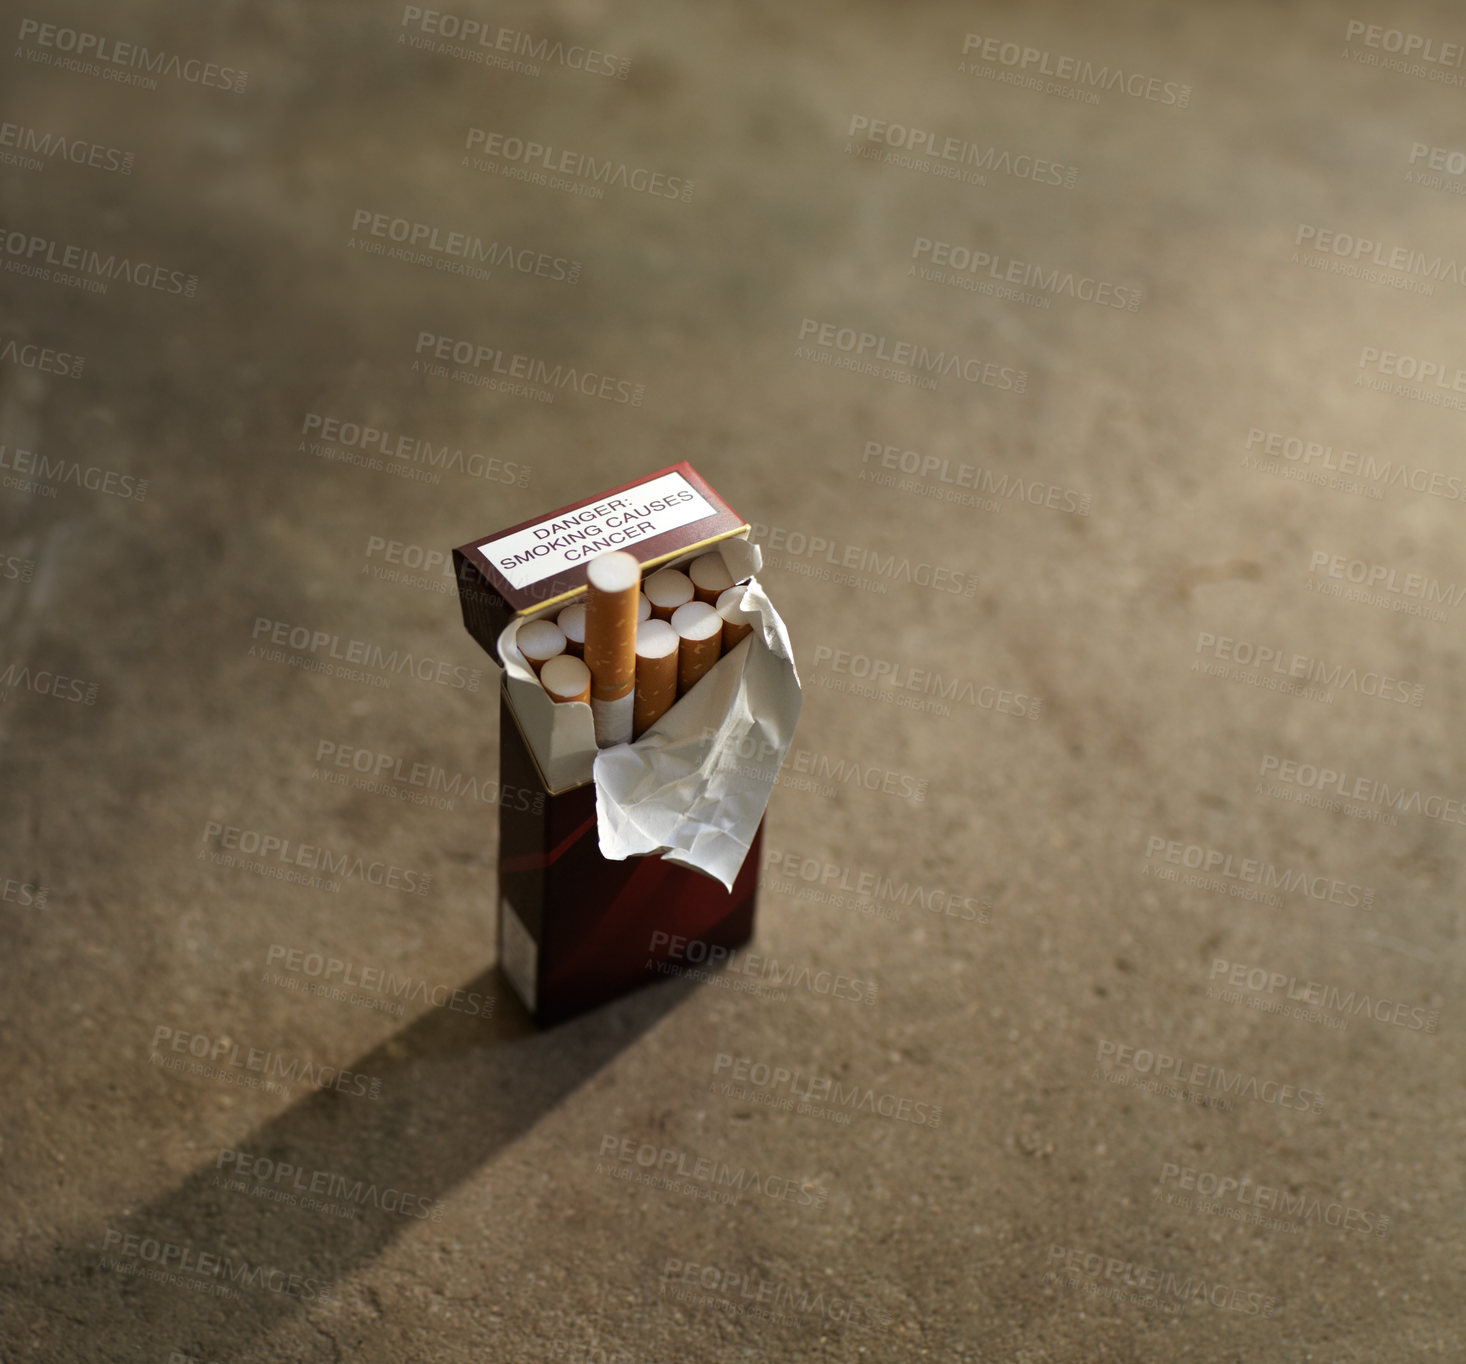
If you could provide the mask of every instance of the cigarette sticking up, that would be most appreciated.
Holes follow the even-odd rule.
[[[720,553],[713,551],[700,556],[691,563],[687,571],[695,591],[696,600],[715,606],[719,596],[733,584],[733,579]]]
[[[555,623],[545,620],[535,620],[527,623],[516,633],[515,642],[528,663],[538,676],[547,661],[563,653],[566,648],[566,637]]]
[[[723,619],[714,607],[702,602],[688,602],[675,612],[670,623],[680,638],[678,670],[678,696],[684,694],[700,680],[720,656]]]
[[[631,741],[632,732],[633,692],[636,664],[637,601],[641,566],[633,555],[618,550],[597,556],[588,563],[584,658],[592,677],[591,702],[598,748]]]
[[[583,661],[567,653],[552,658],[545,663],[540,673],[541,682],[551,699],[558,703],[579,702],[589,702],[591,691],[591,674]]]
[[[650,602],[652,615],[659,620],[670,621],[674,612],[683,605],[692,601],[694,591],[692,582],[687,575],[676,569],[663,569],[649,577],[644,584],[645,594]]]
[[[720,595],[716,608],[723,622],[721,637],[721,652],[726,654],[752,631],[752,618],[738,605],[744,590],[740,587],[730,587]]]
[[[636,675],[633,726],[634,737],[638,738],[666,712],[678,696],[678,678],[679,634],[668,622],[649,620],[638,625],[636,636]]]
[[[580,603],[563,608],[555,621],[565,636],[567,653],[577,658],[584,658],[585,622],[586,606]]]

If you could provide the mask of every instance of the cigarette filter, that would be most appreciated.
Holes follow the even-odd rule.
[[[566,647],[566,638],[556,623],[546,620],[535,620],[527,623],[518,631],[515,642],[532,669],[538,674],[547,661],[563,653]]]
[[[638,624],[636,639],[636,673],[633,733],[637,739],[670,708],[678,694],[678,669],[680,637],[671,624],[657,620],[649,620]]]
[[[635,556],[623,551],[612,551],[593,558],[587,566],[587,589],[584,655],[592,677],[591,702],[598,748],[630,741],[632,733],[633,693],[636,665],[637,600],[641,566]]]
[[[586,607],[582,602],[564,608],[556,618],[556,622],[566,638],[566,652],[577,658],[584,658],[585,622]]]
[[[741,597],[742,588],[730,587],[720,594],[716,608],[723,622],[721,638],[721,653],[727,653],[752,631],[752,624],[745,619],[745,613],[738,604]]]
[[[540,671],[541,682],[552,700],[561,703],[590,701],[591,675],[583,661],[567,653],[549,659]]]
[[[715,606],[719,597],[734,581],[719,551],[711,551],[692,561],[687,571],[694,588],[696,600]]]
[[[651,617],[652,613],[652,606],[644,591],[638,593],[638,623],[645,621]]]
[[[678,671],[678,696],[686,693],[712,666],[720,656],[723,619],[714,607],[702,602],[688,602],[675,612],[670,624],[680,637]]]
[[[652,614],[655,618],[669,622],[674,611],[693,599],[694,592],[693,585],[688,576],[679,570],[668,568],[651,575],[644,584],[645,594],[650,601]]]

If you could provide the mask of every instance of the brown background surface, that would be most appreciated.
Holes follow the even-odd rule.
[[[7,1360],[1330,1360],[1441,1360],[1462,1356],[1460,824],[1407,809],[1391,824],[1279,797],[1260,778],[1269,754],[1456,801],[1463,798],[1461,609],[1437,602],[1441,620],[1320,594],[1315,552],[1466,585],[1461,503],[1429,491],[1428,473],[1465,480],[1466,412],[1355,383],[1364,346],[1466,367],[1460,285],[1414,261],[1382,283],[1293,259],[1300,225],[1461,261],[1462,178],[1409,182],[1411,146],[1466,147],[1461,86],[1368,64],[1351,18],[1459,43],[1460,15],[1444,7],[898,6],[496,5],[491,23],[630,59],[624,82],[546,62],[536,75],[412,49],[401,5],[86,4],[10,8],[0,104],[9,122],[136,153],[130,177],[62,160],[0,165],[3,335],[86,357],[77,379],[0,362],[0,445],[51,459],[55,494],[0,486],[0,665],[16,665],[0,708],[0,1094],[0,1340]],[[924,800],[857,787],[776,790],[767,843],[822,876],[889,878],[879,901],[824,902],[766,870],[756,948],[782,962],[876,982],[874,1004],[677,980],[537,1036],[494,971],[495,807],[461,794],[449,810],[321,777],[316,755],[333,743],[491,783],[497,763],[493,668],[461,628],[450,576],[382,577],[381,540],[440,551],[685,457],[784,552],[762,577],[788,623],[807,690],[797,749],[923,784]],[[239,95],[164,76],[155,92],[29,61],[19,28],[27,16],[248,71]],[[559,389],[551,404],[412,371],[419,332],[447,335],[645,386],[639,407]],[[462,165],[471,126],[691,180],[691,203],[611,187],[597,200]],[[1190,87],[1188,109],[1108,90],[1095,105],[958,71],[969,31]],[[496,267],[484,282],[353,247],[359,209],[583,262],[573,286]],[[944,376],[931,392],[801,357],[804,318],[1022,370],[1023,393]],[[614,1178],[597,1164],[606,1137],[798,1179],[828,1191],[819,1210],[748,1193],[730,1206]],[[948,286],[910,272],[920,236],[1142,291],[1135,313],[1043,291],[1050,307]],[[210,820],[430,875],[424,896],[348,878],[332,893],[204,860]],[[160,1026],[371,1078],[381,1094],[269,1093],[150,1064]],[[524,487],[443,470],[431,483],[313,454],[301,441],[308,412],[367,424],[523,467]],[[272,984],[272,945],[496,997],[491,1020],[417,1001],[401,1016]],[[710,1090],[720,1052],[941,1109],[937,1127],[857,1110],[847,1125]],[[855,155],[854,115],[1079,168],[1071,190],[991,170],[980,185]],[[220,1151],[242,1151],[412,1194],[433,1218],[276,1204],[216,1184]],[[376,671],[385,688],[250,653],[261,618],[483,672],[478,691]],[[1230,1111],[1094,1076],[1106,1041],[1322,1094],[1321,1113],[1240,1097]],[[1310,1218],[1288,1231],[1158,1200],[1168,1162],[1389,1219],[1383,1238]],[[1434,1033],[1329,1009],[1339,1028],[1207,996],[1216,958],[1439,1014]],[[1317,700],[1193,670],[1205,634],[1421,685],[1418,708],[1329,684]],[[1156,878],[1155,837],[1373,890],[1371,909],[1292,889],[1272,904]],[[1088,499],[1086,514],[989,493],[991,509],[861,479],[868,441]],[[192,299],[113,280],[104,295],[14,271],[16,232],[198,275]],[[258,1287],[215,1299],[198,1271],[157,1283],[103,1263],[128,1234],[308,1279],[332,1301]],[[839,691],[838,650],[1042,700],[1031,719],[956,698],[948,716],[911,706],[920,690]],[[1160,1291],[1149,1305],[1046,1277],[1059,1247],[1270,1304],[1266,1317]],[[1348,488],[1284,477],[1302,464],[1247,450],[1253,427],[1426,471],[1425,492],[1375,477]],[[715,1267],[707,1302],[667,1294],[668,1262]],[[971,597],[905,580],[902,561],[964,575]],[[76,469],[148,480],[144,499],[89,489]],[[93,705],[44,694],[41,673],[97,684]],[[799,536],[859,551],[853,585]],[[932,911],[950,896],[985,906],[979,922]],[[762,1283],[781,1320],[747,1310]]]

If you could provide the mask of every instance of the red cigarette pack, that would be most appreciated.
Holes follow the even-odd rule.
[[[499,804],[498,957],[500,969],[538,1025],[559,1022],[670,973],[669,940],[691,940],[730,950],[749,942],[753,933],[762,821],[730,891],[712,877],[654,855],[609,860],[600,853],[593,767],[595,752],[588,705],[556,705],[533,683],[506,671],[500,689],[500,790],[529,795]],[[684,461],[640,479],[453,549],[464,626],[495,661],[504,664],[505,633],[514,622],[553,616],[585,594],[587,562],[612,549],[633,553],[647,570],[685,564],[713,547],[721,550],[735,575],[758,559],[747,539],[749,525]]]

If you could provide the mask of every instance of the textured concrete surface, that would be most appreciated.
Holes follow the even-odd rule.
[[[1407,1361],[1462,1358],[1461,591],[1461,241],[1461,25],[1451,9],[1324,6],[610,6],[587,0],[454,11],[564,50],[523,71],[414,47],[427,21],[394,4],[66,4],[11,6],[3,62],[1,341],[0,1027],[0,1356],[8,1361],[365,1360]],[[540,1035],[494,970],[496,674],[462,629],[450,579],[411,568],[436,551],[686,457],[760,529],[807,690],[797,772],[773,796],[756,949],[797,971],[785,994],[739,970],[667,983]],[[469,129],[510,136],[691,183],[689,200],[611,184],[601,198],[464,164]],[[413,369],[422,332],[612,377],[610,398],[557,388],[552,403]],[[347,873],[332,890],[229,864],[215,825],[395,867],[396,888]],[[72,69],[42,22],[180,57],[152,90]],[[464,452],[457,468],[316,446],[311,413]],[[438,231],[427,265],[371,253],[363,212]],[[445,272],[453,232],[531,252],[478,278]],[[884,162],[878,122],[931,133],[924,163]],[[361,987],[312,995],[309,953],[348,962]],[[939,278],[924,238],[1001,261]],[[248,1086],[251,1050],[296,1071],[288,1094]],[[722,1163],[765,1177],[730,1204],[707,1199]],[[1024,61],[1026,46],[1068,93],[992,79]],[[831,1080],[854,1098],[842,1121],[796,1106]],[[218,1075],[166,1068],[176,1039],[218,1054]],[[353,640],[378,653],[365,679],[323,670]],[[902,343],[962,358],[927,388]],[[162,267],[88,291],[109,255]],[[249,73],[242,92],[201,85],[193,60]],[[446,665],[441,682],[389,670],[393,650]],[[624,1179],[642,1157],[689,1172],[660,1186]],[[374,972],[424,983],[396,1016]],[[321,757],[388,758],[381,787]],[[867,332],[877,374],[829,365]],[[852,1000],[818,992],[825,970],[875,985]],[[1041,267],[1023,298],[997,292],[1011,262]],[[415,763],[440,770],[460,794],[428,803]],[[571,68],[576,44],[613,56],[608,76]],[[1075,100],[1103,66],[1142,80]],[[1103,303],[1064,292],[1068,275],[1108,285]],[[966,179],[945,174],[971,146],[990,163]],[[1415,71],[1384,64],[1410,34]],[[1388,388],[1430,362],[1423,388]],[[332,642],[292,649],[295,626]]]

